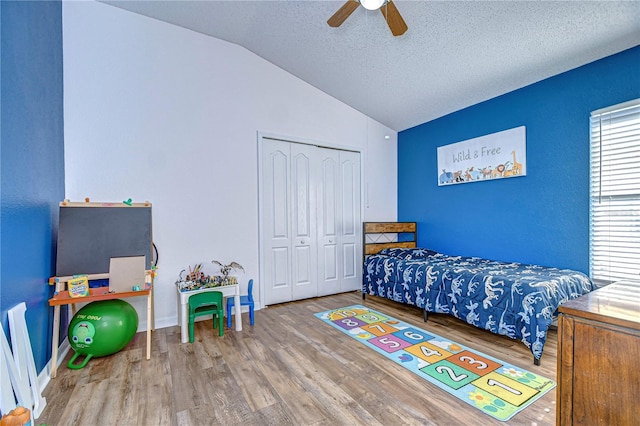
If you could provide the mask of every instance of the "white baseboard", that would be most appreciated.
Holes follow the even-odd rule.
[[[155,329],[159,329],[166,328],[178,325],[178,320],[177,316],[170,316],[172,317],[156,318],[155,321]],[[146,321],[138,328],[138,332],[146,331]]]
[[[162,318],[156,318],[155,323],[155,329],[159,329],[166,328],[174,326],[179,326],[178,315],[176,314],[175,316],[171,316]],[[146,320],[139,322],[137,332],[146,332],[147,327],[147,323]],[[248,313],[249,311],[248,306],[241,306],[241,313]],[[263,308],[262,306],[256,305],[255,310],[257,311]],[[202,319],[210,319],[212,316],[203,316]],[[226,316],[226,309],[225,314]]]
[[[51,359],[50,359],[38,376],[38,380],[40,387],[43,391],[51,380]],[[57,367],[60,368],[64,359],[71,348],[71,347],[66,337],[60,346],[59,345],[58,352]]]

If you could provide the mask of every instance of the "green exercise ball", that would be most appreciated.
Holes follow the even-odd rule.
[[[72,369],[79,369],[85,367],[91,358],[111,355],[123,349],[131,340],[137,331],[138,323],[138,316],[136,310],[128,303],[119,299],[95,301],[88,304],[79,310],[72,319],[68,328],[68,340],[75,353],[66,365]],[[80,364],[74,363],[82,355],[86,356]]]

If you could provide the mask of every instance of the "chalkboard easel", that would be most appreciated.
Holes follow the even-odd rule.
[[[151,270],[152,248],[152,216],[150,203],[115,203],[77,202],[62,201],[60,205],[56,269],[56,277],[80,274],[103,274],[108,272],[111,257],[146,256],[145,269]]]
[[[150,359],[151,341],[151,332],[155,327],[153,303],[153,280],[155,273],[151,266],[152,252],[151,203],[123,203],[70,202],[66,200],[60,203],[56,270],[56,277],[50,278],[50,284],[55,284],[55,294],[48,302],[54,309],[54,318],[52,338],[52,364],[51,377],[55,379],[57,371],[57,356],[61,306],[103,300],[147,296],[147,335],[146,360]],[[71,298],[65,289],[67,281],[74,275],[88,275],[89,280],[108,279],[111,257],[140,256],[145,255],[146,280],[145,288],[139,291],[113,293],[106,288],[90,289],[90,296]]]

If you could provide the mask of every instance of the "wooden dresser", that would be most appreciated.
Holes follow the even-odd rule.
[[[558,323],[557,408],[557,425],[637,425],[640,420],[640,282],[621,281],[602,288],[560,306]]]

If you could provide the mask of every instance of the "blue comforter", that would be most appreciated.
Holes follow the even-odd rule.
[[[363,293],[382,297],[422,308],[429,312],[450,314],[475,326],[522,341],[531,351],[536,360],[540,359],[546,339],[547,331],[560,304],[592,291],[594,287],[590,279],[583,273],[571,270],[516,263],[508,263],[473,257],[450,256],[425,249],[386,249],[377,255],[369,256],[365,261],[363,279]]]

